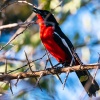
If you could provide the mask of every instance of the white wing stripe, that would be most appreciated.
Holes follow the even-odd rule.
[[[61,39],[63,43],[68,49],[71,54],[72,58],[71,62],[71,66],[74,60],[75,63],[75,61],[74,57],[68,45],[65,40],[65,39],[60,37],[58,33],[57,35],[57,32],[54,32],[54,34],[55,34]]]
[[[68,45],[64,39],[60,37],[55,31],[54,33],[59,36],[60,40],[61,39],[63,43],[68,49],[72,56],[73,58],[73,55]]]

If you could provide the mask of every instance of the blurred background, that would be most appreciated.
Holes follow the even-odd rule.
[[[43,9],[51,11],[51,9],[54,9],[53,13],[59,24],[62,30],[69,38],[74,45],[78,54],[80,58],[84,64],[97,63],[98,61],[100,50],[100,1],[98,0],[63,0],[62,5],[58,6],[61,1],[62,0],[26,0],[26,1],[31,3],[40,8]],[[11,92],[9,86],[9,84],[2,82],[0,82],[0,100],[89,100],[89,98],[79,81],[75,73],[75,72],[69,74],[64,91],[62,85],[57,77],[51,75],[43,77],[42,78],[39,82],[42,89],[42,92],[38,85],[35,89],[34,86],[37,81],[33,78],[29,78],[21,80],[18,81],[17,87],[15,86],[16,80],[14,80],[11,82],[13,93],[13,95]],[[44,54],[45,54],[45,50],[41,42],[39,35],[39,29],[38,25],[34,24],[32,24],[27,28],[19,26],[13,28],[9,28],[0,30],[0,45],[1,47],[7,43],[11,38],[13,35],[19,33],[25,29],[25,31],[15,39],[6,47],[1,51],[0,52],[0,72],[4,72],[5,68],[5,61],[7,58],[7,63],[8,71],[13,70],[26,64],[27,62],[24,51],[27,53],[28,59],[31,61],[42,57],[44,58],[32,63],[31,63],[33,71],[44,69],[46,64],[47,56],[43,57]],[[12,3],[18,0],[0,0],[0,9],[3,9],[0,13],[0,26],[8,24],[29,21],[33,21],[36,19],[35,15],[36,14],[32,12],[32,7],[27,4],[23,3]],[[100,73],[99,69],[96,76],[96,80],[100,86]],[[100,91],[96,92],[97,97],[92,97],[92,100],[100,100]],[[20,72],[23,72],[27,70],[28,66],[25,67],[20,69],[12,73]],[[50,57],[54,66],[57,62],[51,55]],[[61,74],[60,76],[63,81],[66,75],[67,74]],[[96,70],[90,70],[91,74],[93,75],[95,71]],[[51,67],[49,63],[48,62],[47,67]]]

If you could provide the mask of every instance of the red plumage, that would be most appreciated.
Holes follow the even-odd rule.
[[[40,28],[40,37],[42,42],[45,47],[53,57],[55,57],[57,61],[62,63],[63,62],[68,61],[66,62],[71,62],[71,58],[70,60],[67,54],[54,40],[53,35],[54,31],[54,27],[52,26],[46,26],[44,20],[41,16],[42,15],[37,14],[37,19],[38,17],[37,23],[39,24]]]

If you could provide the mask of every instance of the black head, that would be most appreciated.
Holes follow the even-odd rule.
[[[36,14],[40,14],[42,17],[46,22],[50,22],[58,25],[57,21],[56,20],[52,14],[52,13],[46,10],[40,10],[36,8],[33,8],[33,10]]]

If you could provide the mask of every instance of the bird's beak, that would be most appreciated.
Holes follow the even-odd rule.
[[[38,14],[41,14],[40,10],[36,8],[33,8],[33,11]]]

